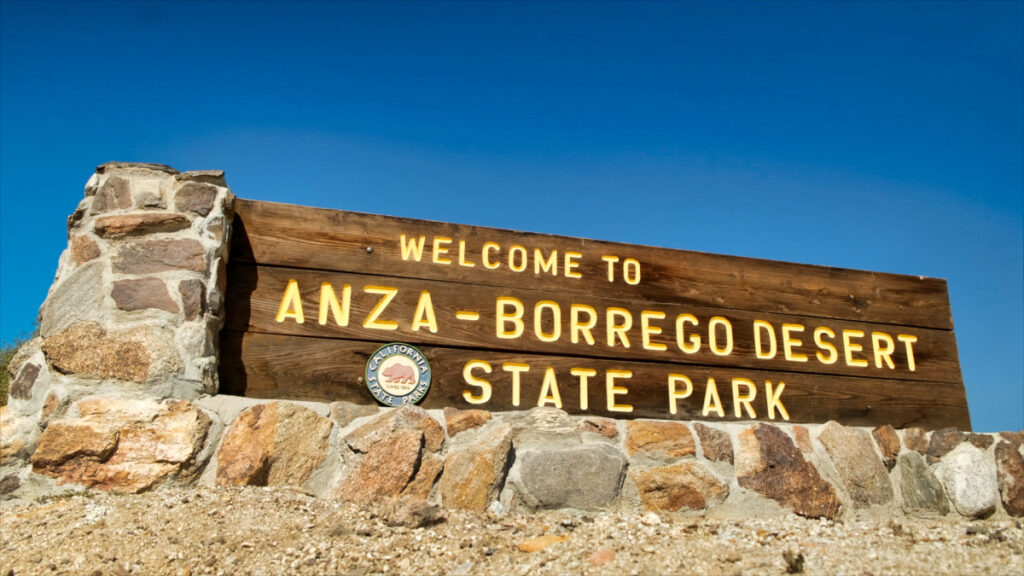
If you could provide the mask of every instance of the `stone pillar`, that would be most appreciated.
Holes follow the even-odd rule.
[[[188,399],[218,392],[217,361],[218,334],[223,320],[223,300],[233,197],[221,171],[180,172],[163,164],[109,163],[99,166],[85,186],[85,197],[68,219],[68,248],[61,254],[56,276],[39,314],[39,335],[20,349],[8,368],[12,383],[8,406],[3,412],[3,437],[0,458],[25,458],[34,451],[41,430],[50,418],[60,418],[83,397],[104,396],[141,400]]]

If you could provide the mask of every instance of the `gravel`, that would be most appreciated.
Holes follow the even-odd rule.
[[[208,574],[335,574],[355,576],[374,574],[761,574],[1024,574],[1024,524],[1019,520],[970,521],[958,518],[827,521],[790,516],[766,519],[720,519],[652,514],[543,512],[530,515],[495,515],[410,507],[403,502],[364,507],[313,497],[300,491],[280,488],[196,488],[127,495],[93,492],[56,497],[21,505],[3,504],[1,524],[0,576],[31,574],[170,574],[181,576]]]

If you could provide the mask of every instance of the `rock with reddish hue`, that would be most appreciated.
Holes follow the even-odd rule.
[[[99,188],[96,194],[93,198],[91,209],[91,214],[98,214],[109,211],[121,209],[126,209],[131,207],[131,197],[129,181],[118,176],[110,176]]]
[[[410,497],[403,497],[389,503],[384,512],[383,516],[386,524],[393,527],[402,526],[413,529],[430,526],[446,521],[446,515],[440,506],[431,504],[422,498]]]
[[[542,450],[527,450],[516,455],[520,463],[520,478],[523,491],[522,497],[529,505],[545,508],[599,509],[610,505],[619,495],[627,462],[619,451],[604,443],[595,443],[564,449]]]
[[[872,435],[882,455],[884,463],[887,469],[891,470],[895,465],[897,457],[901,449],[900,440],[896,430],[889,424],[883,426],[877,427],[872,431]]]
[[[177,304],[171,297],[164,282],[157,278],[143,278],[139,279],[114,281],[111,295],[119,309],[127,311],[133,311],[149,309],[157,309],[172,313],[177,313],[179,309]]]
[[[183,308],[184,315],[186,320],[192,320],[206,313],[207,309],[206,294],[205,287],[202,281],[197,279],[188,279],[179,282],[178,288]]]
[[[311,410],[295,404],[276,401],[254,406],[240,413],[225,434],[218,452],[216,479],[218,485],[299,486],[304,484],[327,456],[329,436],[333,425],[332,420],[320,416]]]
[[[929,464],[937,463],[941,458],[957,447],[963,441],[964,436],[960,431],[955,428],[950,427],[932,432],[926,453]]]
[[[339,401],[330,404],[330,411],[331,417],[339,428],[343,428],[347,426],[356,419],[363,417],[375,415],[379,412],[378,407],[374,405],[358,404],[345,401]]]
[[[834,421],[830,421],[825,426],[818,437],[828,453],[856,507],[886,504],[892,500],[893,494],[887,471],[874,450],[870,436],[865,430],[843,426]]]
[[[806,427],[799,425],[794,425],[793,430],[795,441],[797,446],[804,455],[808,455],[814,452],[813,444],[808,430]]]
[[[100,256],[101,252],[99,247],[95,240],[88,236],[77,236],[71,239],[70,248],[71,259],[74,264],[79,265],[92,260]]]
[[[115,237],[120,236],[150,234],[164,232],[172,232],[185,229],[191,225],[191,221],[183,214],[167,212],[146,212],[148,213],[104,216],[97,218],[94,224],[94,230],[100,237]]]
[[[511,461],[513,432],[511,426],[506,424],[495,429],[470,446],[448,452],[440,482],[440,488],[444,505],[449,508],[483,512],[490,503],[495,500],[503,484]]]
[[[470,429],[478,428],[490,420],[492,416],[489,411],[476,409],[465,410],[461,410],[450,407],[445,407],[444,414],[448,436],[452,437],[461,432]]]
[[[178,270],[202,272],[206,269],[205,251],[201,243],[197,240],[190,238],[172,239],[138,240],[120,248],[112,259],[113,270],[118,273],[131,274],[146,274]]]
[[[46,428],[31,459],[34,472],[57,478],[59,483],[74,483],[96,488],[136,493],[149,489],[172,478],[187,482],[195,478],[200,468],[195,458],[202,447],[211,423],[209,418],[188,401],[172,400],[163,402],[106,398],[90,398],[78,402],[80,418],[53,422]]]
[[[201,216],[206,216],[212,211],[218,191],[217,187],[201,182],[189,181],[176,191],[175,200],[175,208],[180,212],[192,212]]]
[[[95,378],[111,378],[138,382],[180,370],[181,361],[175,348],[173,335],[155,328],[145,327],[118,332],[107,332],[96,324],[78,323],[45,340],[41,347],[52,366],[63,373]]]
[[[942,483],[947,496],[961,515],[974,518],[986,517],[994,511],[1000,499],[995,462],[984,452],[969,443],[962,443],[954,449],[943,456],[941,461],[935,468],[936,475]]]
[[[916,427],[912,427],[903,430],[903,444],[908,450],[912,450],[923,455],[927,452],[928,442],[926,433],[922,428]]]
[[[439,452],[444,440],[444,431],[439,423],[435,420],[423,409],[417,406],[404,406],[397,409],[390,410],[368,423],[360,427],[347,435],[345,440],[349,447],[358,452],[367,453],[374,444],[390,434],[400,430],[418,430],[423,432],[425,449],[430,452]]]
[[[778,428],[765,424],[760,424],[740,432],[736,453],[736,473],[739,486],[752,490],[789,508],[801,516],[835,518],[839,515],[841,504],[832,486],[825,481],[814,467],[805,460],[790,438]]]
[[[994,443],[994,437],[987,434],[965,433],[964,435],[967,442],[982,450],[986,450]]]
[[[588,559],[589,563],[595,566],[601,566],[614,560],[616,553],[612,548],[602,547],[593,552]]]
[[[995,448],[995,458],[998,476],[998,484],[1004,509],[1012,516],[1024,516],[1024,459],[1018,449],[1012,442],[1000,441]]]
[[[32,389],[40,373],[40,366],[32,363],[25,363],[17,373],[12,375],[13,377],[10,382],[8,393],[11,398],[26,400],[32,398]],[[7,368],[10,374],[11,365],[8,365]]]
[[[402,495],[419,498],[428,498],[434,486],[444,467],[444,458],[434,453],[425,453],[421,457],[419,468],[416,472],[414,477],[402,491]]]
[[[581,431],[597,434],[606,438],[613,439],[618,436],[618,426],[616,421],[607,418],[591,417],[583,420],[581,424]]]
[[[949,512],[949,506],[942,485],[929,468],[920,454],[916,452],[908,452],[899,456],[895,473],[902,498],[900,507],[907,515],[920,516],[944,515]]]
[[[372,444],[356,469],[349,474],[338,488],[337,495],[345,501],[360,503],[369,503],[385,498],[399,496],[412,481],[418,466],[424,442],[424,435],[422,431],[414,429],[399,429],[381,438]]]
[[[530,553],[538,552],[559,543],[569,539],[568,535],[547,534],[537,537],[528,539],[518,544],[517,547],[521,552]]]
[[[722,430],[710,427],[698,422],[694,424],[694,428],[700,441],[704,457],[710,460],[717,461],[726,462],[730,464],[734,464],[734,456],[732,444],[728,433]]]
[[[636,420],[628,423],[626,443],[630,456],[638,453],[675,458],[694,454],[696,450],[694,438],[688,427],[684,424],[673,422],[650,421]]]
[[[674,512],[682,509],[703,510],[710,505],[724,501],[729,493],[729,486],[720,480],[703,465],[694,461],[685,461],[675,465],[631,471],[630,475],[637,487],[643,505],[647,510]]]

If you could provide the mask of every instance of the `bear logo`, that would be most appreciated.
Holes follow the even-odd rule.
[[[371,394],[381,404],[388,406],[398,406],[419,403],[429,390],[431,376],[430,365],[423,353],[415,347],[405,343],[391,343],[377,349],[367,361],[364,381]]]

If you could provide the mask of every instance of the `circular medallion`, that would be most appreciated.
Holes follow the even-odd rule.
[[[414,346],[402,343],[392,343],[380,347],[372,354],[366,364],[365,373],[365,382],[370,392],[379,403],[388,406],[399,406],[417,403],[423,399],[429,390],[431,379],[431,369],[426,357]]]

